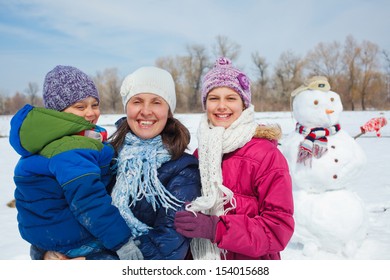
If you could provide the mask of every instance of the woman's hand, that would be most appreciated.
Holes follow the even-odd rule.
[[[85,260],[85,257],[79,257],[70,259],[65,255],[61,253],[53,251],[47,251],[44,255],[43,259],[46,260]]]

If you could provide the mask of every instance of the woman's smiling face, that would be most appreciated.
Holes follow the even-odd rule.
[[[130,99],[126,105],[127,121],[130,128],[133,133],[142,139],[150,139],[160,134],[163,130],[167,122],[169,114],[169,106],[167,102],[161,97],[157,95],[149,93],[142,93],[134,96]]]

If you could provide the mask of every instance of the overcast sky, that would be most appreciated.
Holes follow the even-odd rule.
[[[154,65],[156,59],[160,57],[186,55],[186,45],[200,44],[210,48],[218,35],[226,36],[232,41],[242,46],[238,64],[245,66],[245,70],[250,74],[251,68],[250,59],[253,52],[257,51],[272,65],[282,53],[288,50],[302,56],[321,42],[328,43],[335,41],[342,43],[348,35],[352,35],[357,41],[368,40],[376,44],[381,48],[390,51],[390,0],[384,0],[223,0],[93,0],[0,0],[0,93],[13,94],[17,91],[24,92],[29,82],[38,83],[41,92],[43,79],[47,72],[59,64],[75,66],[90,75],[108,68],[118,68],[121,78],[143,65]]]

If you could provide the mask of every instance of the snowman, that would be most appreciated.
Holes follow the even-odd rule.
[[[353,191],[353,181],[357,179],[366,162],[365,154],[356,141],[344,130],[339,122],[339,118],[343,108],[340,97],[337,93],[330,90],[330,86],[326,78],[321,76],[314,76],[303,85],[292,92],[292,114],[296,121],[296,128],[282,142],[281,149],[288,162],[293,183],[296,228],[291,241],[303,245],[303,254],[309,257],[315,254],[320,250],[349,257],[354,255],[366,236],[367,230],[367,218],[364,204],[357,194]]]

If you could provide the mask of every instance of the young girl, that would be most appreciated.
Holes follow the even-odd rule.
[[[172,116],[176,105],[176,98],[174,81],[170,73],[162,69],[154,67],[142,67],[126,77],[121,87],[121,93],[127,118],[120,123],[117,131],[113,134],[111,142],[118,153],[116,183],[112,192],[113,202],[119,209],[121,214],[125,219],[145,259],[163,260],[184,259],[189,249],[190,239],[183,236],[174,230],[173,223],[176,211],[184,209],[184,202],[193,200],[200,195],[200,178],[197,158],[185,152],[190,140],[190,134],[187,128]]]
[[[198,132],[199,149],[195,152],[199,159],[202,187],[202,196],[186,206],[187,211],[177,212],[174,223],[177,231],[183,235],[194,239],[191,244],[191,252],[194,259],[280,259],[280,253],[286,246],[294,231],[292,185],[287,162],[277,147],[277,140],[281,134],[279,128],[270,126],[260,126],[255,122],[253,106],[251,102],[250,82],[246,75],[234,67],[228,59],[220,58],[215,65],[204,77],[202,87],[202,100],[206,113],[201,120]]]
[[[106,132],[96,126],[100,114],[98,93],[92,80],[78,69],[70,66],[57,66],[45,76],[43,99],[46,108],[37,108],[30,105],[25,106],[11,119],[10,143],[21,156],[14,173],[16,207],[18,211],[17,217],[21,236],[32,245],[31,255],[32,259],[42,259],[44,251],[57,251],[59,256],[74,258],[82,256],[88,259],[129,259],[142,257],[142,254],[134,255],[136,247],[129,228],[116,207],[111,204],[111,198],[107,192],[106,187],[111,180],[110,163],[114,154],[113,147],[105,142]]]

